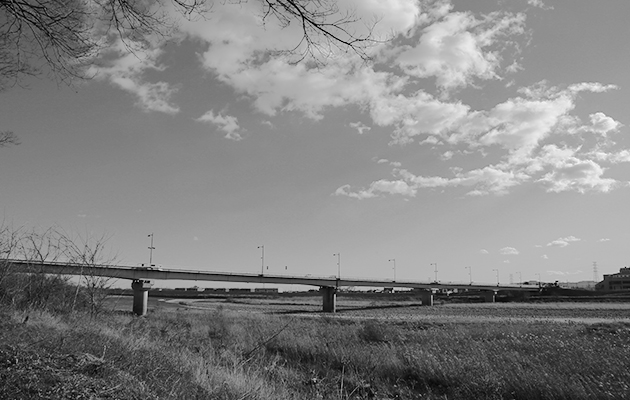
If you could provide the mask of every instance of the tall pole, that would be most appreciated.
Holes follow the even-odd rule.
[[[150,246],[148,248],[150,251],[150,258],[149,267],[152,266],[152,252],[155,248],[153,244],[154,242],[154,235],[152,232],[151,234],[147,236],[151,238]]]
[[[469,281],[471,285],[472,283],[472,277],[471,266],[470,266],[465,267],[469,270]]]
[[[332,255],[337,257],[337,261],[338,273],[337,278],[340,279],[340,252],[336,253],[335,253]]]
[[[396,262],[395,257],[394,259],[390,259],[387,261],[392,262],[393,262],[393,267],[394,277],[393,282],[397,281],[396,280]]]
[[[496,271],[497,285],[498,287],[500,283],[499,282],[499,270],[497,269],[493,269],[493,271]]]
[[[261,275],[264,275],[264,245],[258,246],[259,250],[260,248],[262,252],[261,257]]]
[[[522,283],[524,282],[522,280],[522,276],[521,272],[517,272],[519,275],[519,286],[522,287]]]
[[[436,263],[432,263],[429,265],[433,265],[435,267],[434,271],[435,275],[435,282],[438,282],[438,264]]]
[[[541,285],[541,278],[540,273],[536,273],[536,274],[538,278],[538,286],[540,289]]]

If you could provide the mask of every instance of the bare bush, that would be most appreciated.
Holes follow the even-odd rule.
[[[110,278],[98,276],[94,270],[102,265],[114,263],[115,257],[106,257],[105,252],[107,237],[71,237],[62,230],[56,227],[43,230],[35,228],[30,230],[22,229],[12,229],[3,225],[0,228],[0,261],[0,294],[0,302],[24,309],[38,309],[65,310],[86,309],[94,316],[101,312],[104,300],[111,285]],[[81,265],[81,273],[78,283],[72,284],[68,276],[57,274],[47,274],[44,266],[45,262],[65,262]],[[26,271],[21,267],[19,272],[12,268],[11,259],[28,260]]]

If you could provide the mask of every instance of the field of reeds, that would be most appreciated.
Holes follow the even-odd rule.
[[[412,301],[397,307],[365,301],[365,306],[347,307],[337,314],[322,314],[293,301],[288,305],[270,300],[261,308],[253,300],[207,301],[192,308],[185,302],[158,303],[153,299],[148,317],[138,318],[125,311],[106,311],[94,315],[85,311],[68,312],[3,305],[0,314],[0,398],[8,399],[464,399],[630,399],[630,305],[624,304],[591,303],[503,304],[447,304],[421,308]],[[300,300],[305,304],[316,303],[312,300]]]

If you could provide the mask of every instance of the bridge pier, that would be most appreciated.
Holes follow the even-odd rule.
[[[496,299],[496,297],[497,291],[488,291],[483,294],[485,301],[485,302],[494,303]]]
[[[327,312],[334,313],[336,312],[336,287],[328,287],[324,286],[319,288],[322,294],[323,300],[323,312]]]
[[[422,306],[433,306],[433,291],[431,290],[423,290],[420,295],[422,304]]]
[[[147,314],[148,306],[148,291],[153,285],[150,281],[146,280],[132,280],[133,298],[133,313],[139,316],[143,316]]]

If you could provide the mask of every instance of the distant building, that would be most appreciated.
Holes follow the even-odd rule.
[[[596,290],[630,290],[630,267],[625,266],[620,269],[619,273],[612,274],[608,275],[604,275],[604,280],[596,284]]]
[[[588,280],[587,281],[569,282],[568,285],[569,288],[578,289],[587,289],[594,290],[597,282]]]
[[[279,292],[278,288],[256,288],[255,287],[254,292],[259,293],[277,293]]]
[[[254,292],[254,289],[252,288],[230,288],[226,290],[231,294],[244,293],[250,293]]]

